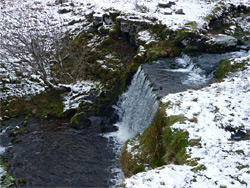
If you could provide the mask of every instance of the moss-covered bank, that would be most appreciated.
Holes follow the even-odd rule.
[[[188,132],[183,130],[173,129],[170,127],[176,122],[185,120],[183,115],[167,117],[164,110],[163,106],[160,106],[155,116],[152,124],[142,133],[127,141],[122,151],[120,159],[122,167],[125,177],[129,177],[139,172],[154,168],[161,166],[165,164],[175,164],[179,165],[187,163],[188,155],[186,149],[188,145],[198,144],[198,140],[196,143],[192,140],[188,142]]]

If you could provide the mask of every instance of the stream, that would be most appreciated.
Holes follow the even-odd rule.
[[[119,121],[114,125],[118,127],[118,131],[109,133],[102,133],[98,124],[92,126],[87,129],[80,130],[76,130],[69,127],[69,119],[61,119],[39,120],[35,118],[30,118],[27,122],[26,127],[28,131],[15,137],[17,142],[14,146],[11,142],[12,138],[8,137],[8,132],[17,126],[22,126],[24,117],[18,117],[4,122],[5,127],[0,135],[1,144],[0,151],[3,146],[5,150],[1,157],[8,157],[9,172],[17,178],[24,178],[27,182],[21,187],[113,187],[121,183],[123,175],[119,167],[119,157],[121,149],[126,140],[143,131],[152,121],[158,105],[157,98],[160,98],[170,93],[174,93],[184,91],[190,88],[200,88],[214,81],[213,74],[219,60],[228,57],[239,57],[249,52],[244,51],[242,52],[234,52],[222,54],[204,54],[196,56],[190,56],[183,54],[179,57],[175,58],[163,59],[147,64],[143,65],[139,68],[126,92],[120,96],[119,100],[115,106],[116,112],[119,116]]]

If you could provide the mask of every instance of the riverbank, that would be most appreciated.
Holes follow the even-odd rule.
[[[55,178],[55,184],[51,183],[51,187],[59,183],[57,171],[52,169],[51,179],[43,179],[33,174],[37,171],[42,174],[48,170],[49,166],[56,164],[65,178],[72,177],[62,182],[66,185],[74,185],[75,176],[81,179],[81,184],[87,186],[88,179],[92,182],[91,178],[79,166],[79,171],[86,176],[86,180],[75,173],[67,166],[68,170],[56,162],[61,157],[54,154],[53,149],[66,158],[65,163],[70,162],[74,167],[83,160],[86,167],[93,162],[91,158],[79,157],[81,153],[87,152],[89,156],[101,152],[98,142],[104,142],[100,145],[109,155],[101,157],[114,159],[111,148],[107,149],[107,139],[98,137],[99,133],[115,131],[114,124],[118,119],[113,106],[118,101],[119,97],[129,86],[134,74],[141,64],[153,62],[166,58],[174,58],[182,54],[178,61],[169,61],[167,67],[169,75],[184,75],[189,76],[195,72],[191,68],[181,64],[187,53],[222,53],[232,51],[249,50],[250,35],[249,20],[250,3],[246,0],[202,1],[195,0],[161,1],[117,1],[107,0],[102,2],[98,1],[61,1],[47,0],[42,2],[36,1],[5,0],[0,2],[0,8],[3,14],[0,15],[0,25],[1,39],[0,60],[1,98],[1,130],[5,130],[9,123],[13,121],[12,131],[9,135],[14,147],[7,151],[10,155],[8,160],[14,160],[9,169],[19,178],[23,168],[30,167],[29,171],[32,175],[26,174],[27,183],[22,186],[30,185],[33,177],[37,186],[45,185],[46,180],[50,182]],[[38,69],[36,55],[35,59],[24,51],[21,56],[11,54],[8,48],[1,48],[8,46],[16,35],[20,38],[25,37],[26,41],[43,41],[45,52],[41,57],[47,57],[44,67]],[[34,145],[34,152],[36,147],[41,149],[41,144],[47,146],[42,149],[46,159],[36,158],[34,153],[24,152],[29,143]],[[151,119],[143,125],[136,125],[136,115],[149,113],[151,109],[146,109],[145,113],[131,112],[133,129],[142,131],[150,123]],[[176,92],[178,88],[173,87],[167,93],[161,83],[152,87],[161,98],[170,92]],[[199,85],[196,89],[202,87],[205,78],[197,76],[193,81],[185,77],[190,85],[195,84]],[[95,155],[93,156],[97,163],[97,171],[89,174],[99,177],[98,172],[105,168],[97,162],[101,159]],[[230,72],[232,67],[225,58],[225,65],[220,66],[222,77],[225,69]],[[16,46],[20,49],[36,49],[33,43],[28,42],[22,46]],[[101,184],[93,176],[93,181],[97,181],[100,186],[108,186],[107,181],[103,182],[107,174],[100,178]],[[67,147],[71,148],[76,160],[67,153]],[[24,119],[18,121],[24,115],[35,122],[29,122]],[[15,151],[20,157],[21,162],[15,162]],[[60,118],[68,119],[65,124],[58,122]],[[44,32],[48,32],[50,36],[43,40]],[[180,73],[177,68],[184,68],[184,73]],[[84,143],[90,146],[89,150],[85,148]],[[104,164],[109,166],[113,164],[108,161]],[[30,31],[36,31],[38,35],[33,35]],[[32,160],[35,164],[28,164],[28,160]],[[58,49],[58,42],[64,44]],[[209,73],[217,67],[213,65]],[[78,153],[76,146],[82,149]],[[42,167],[37,159],[42,161]],[[22,178],[19,183],[25,183]],[[160,75],[152,78],[159,79]],[[53,162],[46,164],[46,160]],[[49,144],[50,139],[54,145]],[[31,142],[37,138],[37,142]],[[65,145],[61,151],[61,145]],[[154,74],[152,69],[149,73]],[[88,159],[92,162],[87,164]],[[69,171],[68,175],[64,170]],[[49,153],[53,155],[51,159]],[[28,44],[32,44],[31,48]]]

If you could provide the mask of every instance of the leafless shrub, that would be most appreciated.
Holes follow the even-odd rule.
[[[75,58],[75,62],[71,62],[71,66],[67,65],[67,70],[65,67],[65,62],[67,58],[79,56],[79,50],[83,50],[75,47],[74,41],[63,25],[59,23],[54,23],[53,17],[48,15],[43,15],[42,19],[34,18],[34,15],[29,17],[21,12],[12,16],[11,12],[2,11],[4,20],[2,21],[4,26],[0,32],[0,57],[2,62],[10,63],[14,66],[19,66],[21,70],[33,74],[39,75],[46,85],[55,89],[59,89],[56,85],[60,83],[65,84],[76,80],[78,76],[76,73],[73,77],[71,73],[79,72],[84,66],[84,62],[82,57]]]

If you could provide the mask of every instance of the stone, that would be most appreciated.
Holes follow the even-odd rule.
[[[238,130],[233,134],[231,135],[231,139],[237,141],[244,140],[246,137],[246,133],[244,131]]]
[[[101,14],[97,14],[97,13],[93,15],[93,25],[94,27],[99,26],[103,24],[103,15]]]
[[[159,2],[158,5],[160,8],[169,8],[173,5],[175,5],[175,2],[174,1],[170,1],[168,2]]]
[[[183,9],[179,9],[175,12],[176,14],[185,15],[185,12],[184,14]]]
[[[210,41],[210,43],[214,43],[220,45],[224,45],[222,46],[229,47],[236,46],[238,41],[235,37],[230,36],[226,35],[215,35],[215,37],[214,35]]]
[[[67,3],[70,1],[68,0],[56,0],[55,3],[55,4],[59,5],[57,4],[62,4]]]
[[[81,112],[83,113],[78,113],[73,116],[71,120],[70,125],[73,128],[78,129],[78,130],[87,128],[91,126],[92,124],[92,122],[88,117],[87,113]]]
[[[110,25],[115,23],[113,21],[110,17],[106,16],[105,16],[104,19],[105,24]]]
[[[60,14],[63,14],[71,12],[73,10],[66,8],[62,8],[58,10],[59,15]]]
[[[206,47],[206,51],[209,52],[225,52],[235,50],[237,47],[238,41],[239,40],[234,37],[226,35],[217,35],[213,36],[210,36],[209,41],[208,39],[205,43]]]
[[[166,15],[172,15],[172,10],[169,8],[165,9],[164,8],[163,14]]]

